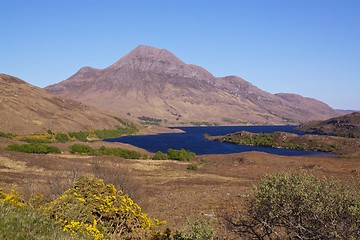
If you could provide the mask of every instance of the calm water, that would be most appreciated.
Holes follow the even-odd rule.
[[[175,127],[186,132],[182,133],[171,133],[154,135],[136,136],[126,136],[118,138],[104,140],[110,142],[117,142],[126,143],[145,149],[150,152],[155,152],[159,150],[165,153],[169,148],[178,149],[184,148],[194,152],[199,155],[206,154],[222,154],[243,152],[250,151],[258,151],[281,155],[290,156],[330,155],[327,153],[281,149],[252,146],[237,145],[228,143],[224,143],[209,141],[203,138],[204,133],[214,136],[223,135],[240,131],[247,131],[255,133],[271,133],[277,131],[281,131],[300,134],[304,134],[296,130],[295,130],[293,126],[216,126],[212,127]]]

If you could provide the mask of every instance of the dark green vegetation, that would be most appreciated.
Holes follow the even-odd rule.
[[[305,132],[320,134],[335,135],[335,136],[353,138],[360,138],[360,112],[353,113],[320,122],[319,121],[306,123],[299,126],[298,129]]]
[[[167,153],[162,153],[164,152],[158,151],[156,152],[152,159],[155,160],[166,160],[166,159],[182,161],[188,161],[197,155],[195,153],[188,150],[186,150],[182,148],[183,149],[178,150],[172,149],[168,149]]]
[[[99,156],[105,156],[103,155],[121,157],[127,159],[146,159],[149,157],[146,155],[144,155],[139,152],[132,150],[123,149],[119,148],[108,148],[103,146],[99,148],[93,148],[87,145],[83,144],[74,144],[70,146],[70,153],[77,154],[81,154]]]
[[[83,142],[87,142],[88,140],[89,133],[80,131],[81,132],[69,132],[68,134],[71,138],[75,138],[80,141]]]
[[[69,135],[65,133],[57,133],[55,136],[55,140],[58,142],[63,143],[70,141]]]
[[[248,200],[244,209],[239,212],[227,214],[226,218],[231,229],[237,232],[246,239],[342,239],[350,240],[360,239],[360,195],[359,186],[347,187],[333,180],[323,179],[318,179],[310,175],[305,174],[301,175],[296,175],[288,173],[282,173],[265,177]]]
[[[13,151],[15,151],[27,153],[46,154],[52,153],[57,154],[61,153],[61,150],[58,148],[53,146],[49,146],[44,144],[36,143],[30,143],[28,144],[13,144],[6,147],[6,150]]]
[[[9,133],[0,132],[0,138],[7,138],[11,139],[13,136],[13,134]]]
[[[191,164],[190,163],[187,167],[188,171],[189,170],[195,171],[199,169],[198,168],[197,165]]]
[[[186,226],[182,229],[177,231],[173,239],[176,240],[213,240],[218,239],[216,232],[213,227],[211,223],[209,221],[201,220],[196,221],[188,220]]]
[[[260,146],[277,148],[294,149],[298,150],[315,151],[328,152],[338,154],[351,154],[356,155],[360,154],[359,150],[360,142],[353,139],[344,138],[327,136],[309,135],[299,136],[299,135],[282,132],[266,133],[251,133],[243,131],[232,134],[228,134],[222,137],[218,137],[204,136],[205,138],[221,142],[225,142],[243,145]]]
[[[95,130],[94,132],[97,137],[101,139],[112,138],[120,137],[120,136],[124,135],[128,135],[135,134],[138,130],[136,126],[134,125],[130,126],[132,127],[123,128],[118,126],[116,129],[111,129]]]

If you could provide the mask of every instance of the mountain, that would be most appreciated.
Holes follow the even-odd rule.
[[[97,129],[110,128],[120,124],[109,114],[101,112],[92,107],[90,107],[72,100],[66,99],[50,93],[40,88],[35,87],[18,78],[4,74],[0,74],[0,113],[1,117],[0,126],[0,132],[8,132],[20,134],[25,134],[40,131],[45,131],[49,129],[56,131],[76,131],[85,130],[86,128]]]
[[[341,136],[346,137],[355,137],[360,138],[360,112],[355,112],[353,113],[338,117],[329,119],[324,121],[315,121],[303,124],[298,127],[301,131],[320,134],[325,134]]]
[[[126,114],[132,118],[150,119],[175,124],[194,122],[215,122],[221,124],[282,124],[303,122],[312,119],[326,119],[340,114],[325,104],[312,99],[302,98],[299,105],[296,101],[289,100],[284,94],[274,95],[264,91],[237,76],[231,76],[218,78],[199,66],[186,64],[169,51],[147,46],[139,46],[106,69],[96,69],[89,67],[82,68],[76,73],[65,81],[46,87],[47,91],[71,98],[86,104],[111,111],[118,114]]]

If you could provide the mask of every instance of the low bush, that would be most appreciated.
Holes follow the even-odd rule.
[[[12,138],[13,136],[13,134],[9,133],[0,132],[0,138]]]
[[[70,146],[70,153],[75,154],[81,154],[90,155],[103,156],[105,155],[110,156],[114,156],[123,158],[128,159],[140,159],[144,157],[141,153],[133,150],[130,150],[118,148],[107,148],[103,146],[97,149],[84,144],[74,144]]]
[[[193,171],[198,170],[198,167],[196,165],[190,164],[187,166],[187,170],[192,170]]]
[[[120,136],[124,135],[128,135],[133,134],[137,132],[137,128],[135,126],[126,128],[122,128],[118,126],[116,129],[111,129],[95,130],[94,132],[97,137],[101,139],[112,138],[120,137]]]
[[[192,158],[197,155],[195,153],[188,150],[186,150],[183,148],[179,150],[172,149],[168,149],[167,153],[164,153],[160,151],[157,151],[152,158],[154,160],[165,160],[167,159],[181,161],[188,161],[192,159]]]
[[[169,155],[160,151],[157,151],[152,158],[154,160],[165,160],[169,159]]]
[[[182,230],[178,230],[172,239],[177,240],[213,240],[217,239],[216,232],[213,227],[209,221],[201,220],[194,221],[190,220],[188,220],[186,225]]]
[[[35,143],[31,143],[29,144],[13,144],[6,147],[6,150],[13,151],[29,153],[43,154],[47,154],[52,153],[57,154],[61,153],[61,150],[58,148],[53,146],[49,146],[44,144]]]
[[[96,154],[99,155],[107,155],[121,157],[127,159],[140,159],[142,158],[142,154],[139,152],[132,150],[123,149],[119,148],[110,148],[102,147],[98,149],[97,148]]]
[[[69,132],[68,135],[73,138],[75,138],[80,141],[85,142],[89,141],[88,140],[88,135],[90,135],[86,132],[79,131],[81,132]]]
[[[193,152],[186,150],[183,148],[179,150],[172,149],[168,149],[167,153],[168,153],[170,159],[174,160],[183,161],[188,161],[192,159],[192,158],[197,155]]]
[[[68,135],[69,134],[63,133],[56,133],[55,138],[56,141],[59,142],[64,143],[70,141],[70,139]]]
[[[246,239],[354,239],[360,239],[359,222],[360,224],[360,193],[358,184],[353,187],[349,186],[345,186],[333,180],[323,179],[318,179],[308,174],[296,175],[289,173],[283,173],[266,176],[254,191],[253,195],[248,201],[243,211],[230,213],[227,217],[228,226],[242,237]]]
[[[83,144],[74,144],[70,146],[70,153],[75,154],[80,154],[93,155],[95,154],[95,150],[91,147],[87,145]]]

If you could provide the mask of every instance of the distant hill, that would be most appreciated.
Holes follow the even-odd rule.
[[[220,124],[291,124],[313,120],[321,120],[340,115],[336,110],[319,101],[295,95],[280,94],[274,95],[260,89],[237,76],[231,76],[218,78],[199,66],[184,63],[169,51],[148,46],[139,46],[112,65],[104,69],[96,69],[89,67],[82,68],[76,73],[65,81],[46,87],[47,91],[61,95],[101,109],[105,109],[118,114],[125,114],[135,119],[152,119],[156,122],[166,123],[175,125],[193,122],[214,122]]]
[[[0,114],[1,118],[0,125],[0,132],[8,132],[20,134],[32,133],[38,131],[45,131],[49,129],[56,131],[79,131],[88,128],[97,129],[110,128],[121,124],[117,121],[109,114],[101,112],[92,107],[89,107],[81,103],[54,95],[40,88],[33,86],[18,78],[4,74],[0,74]]]
[[[329,119],[325,121],[318,121],[306,123],[299,126],[299,130],[306,132],[322,134],[326,134],[339,136],[350,137],[355,137],[360,138],[360,112],[355,112],[353,113],[338,117]]]

